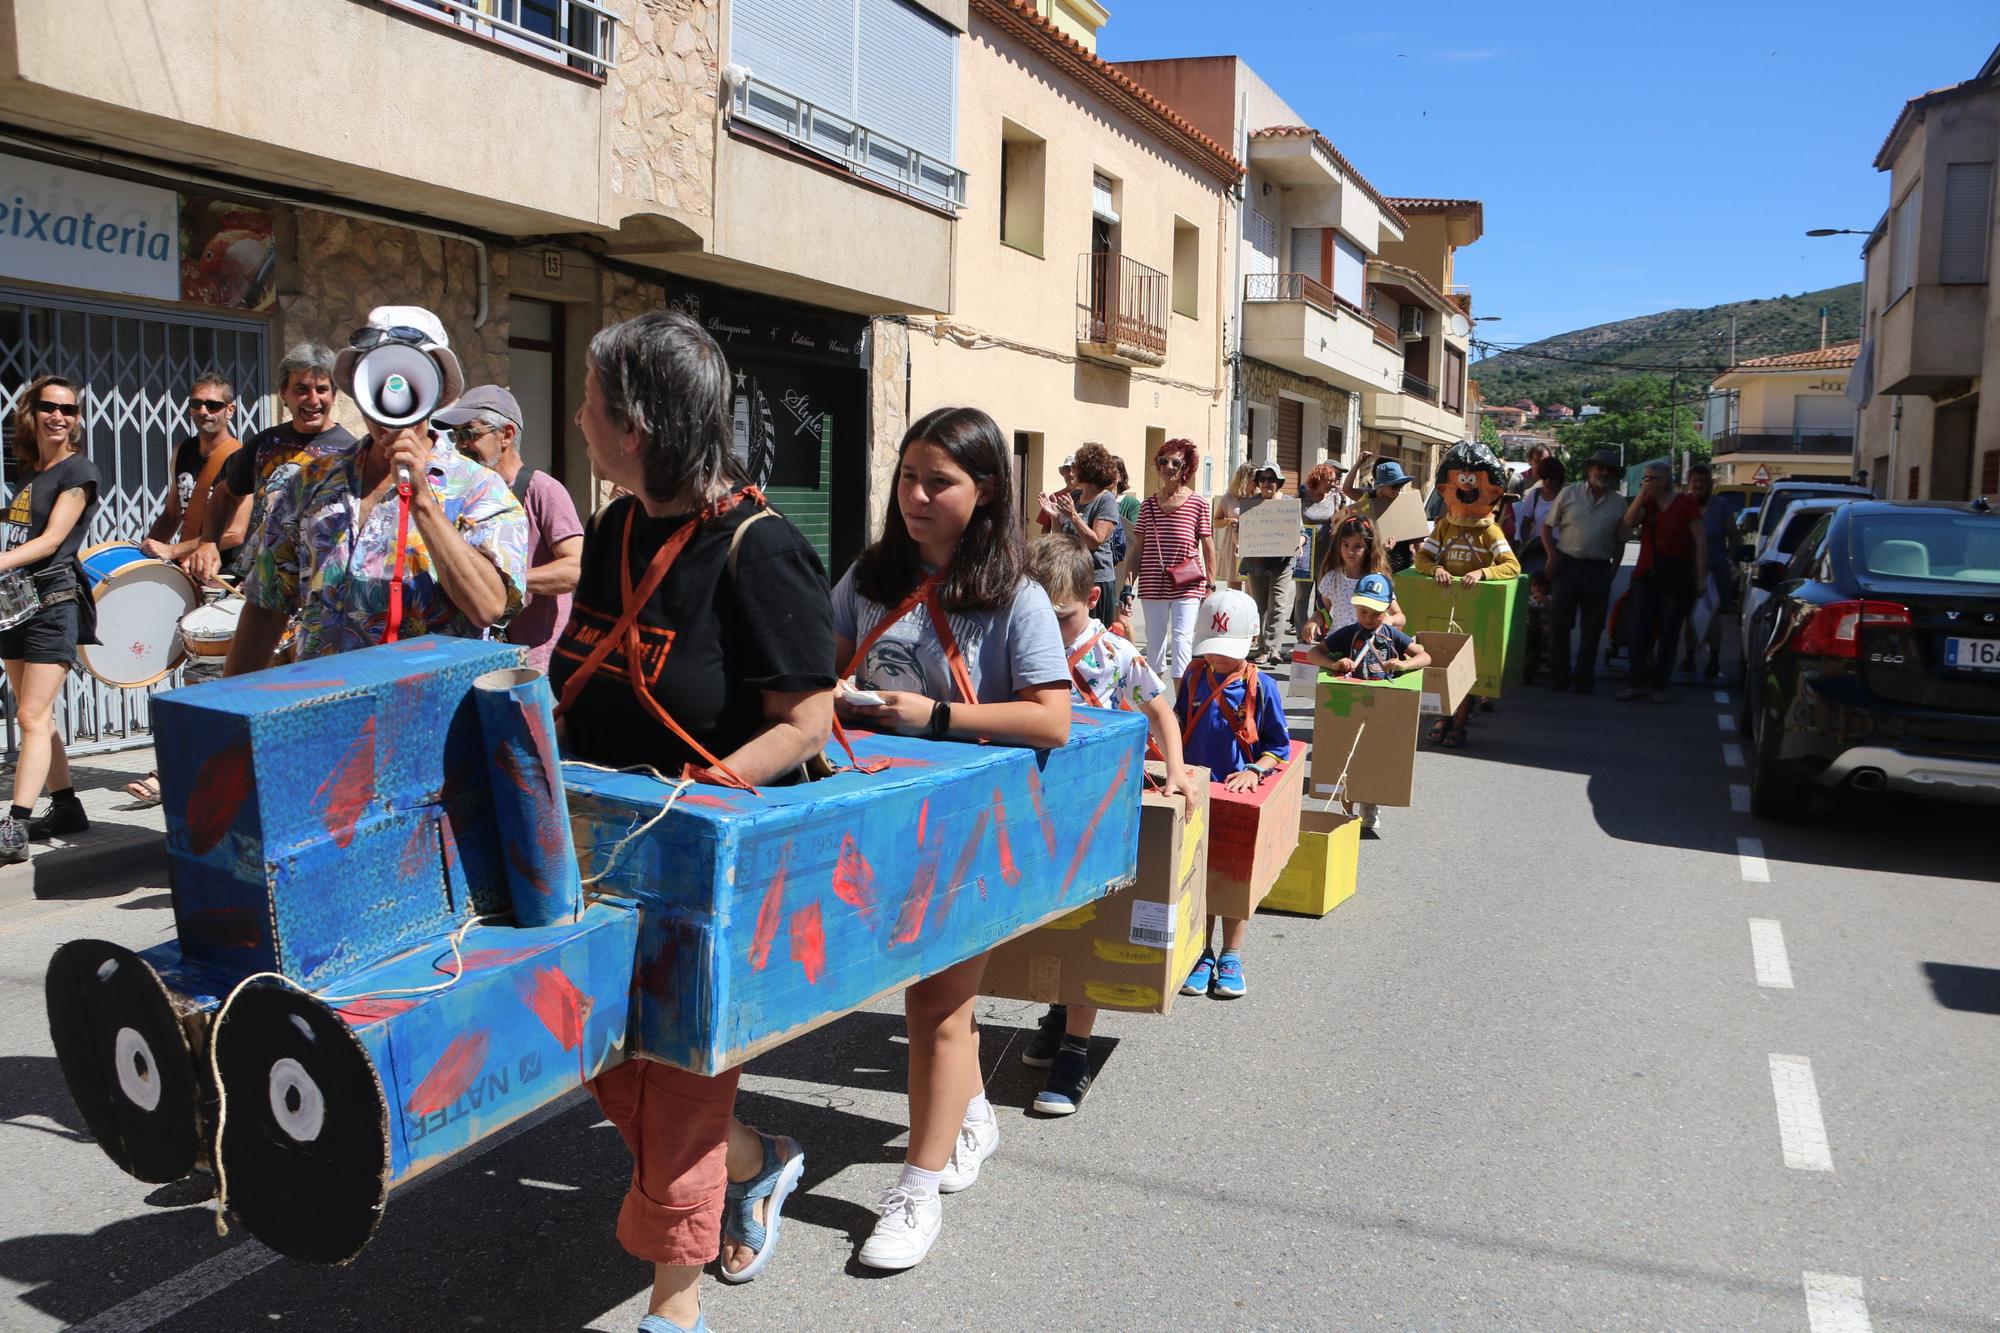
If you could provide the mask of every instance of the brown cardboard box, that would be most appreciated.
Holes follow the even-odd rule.
[[[1414,763],[1420,719],[1422,675],[1412,671],[1391,681],[1359,681],[1322,674],[1314,723],[1312,762],[1314,794],[1321,796],[1343,795],[1347,801],[1403,807],[1413,803]],[[1337,791],[1344,764],[1346,768],[1346,792]]]
[[[1297,846],[1307,764],[1303,744],[1294,740],[1287,763],[1261,785],[1246,792],[1229,792],[1218,782],[1212,787],[1210,807],[1213,823],[1209,857],[1207,911],[1231,919],[1248,919],[1271,889]]]
[[[1425,630],[1412,636],[1429,652],[1431,663],[1422,673],[1420,712],[1425,715],[1452,715],[1471,691],[1477,676],[1474,640],[1469,634]]]
[[[1210,820],[1209,781],[1206,769],[1190,768],[1198,789],[1184,816],[1182,800],[1145,792],[1142,798],[1137,875],[1134,884],[1000,945],[989,954],[981,994],[1003,998],[1082,1005],[1140,1013],[1168,1014],[1182,982],[1200,955],[1206,924],[1205,904]],[[1149,776],[1162,775],[1162,765],[1147,764]]]

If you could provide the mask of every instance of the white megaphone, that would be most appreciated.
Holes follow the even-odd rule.
[[[435,359],[421,348],[401,343],[383,343],[362,353],[354,364],[352,396],[363,415],[384,426],[403,427],[426,419],[438,408],[444,385],[442,372]]]

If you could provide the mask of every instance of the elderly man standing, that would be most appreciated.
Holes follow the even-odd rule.
[[[232,676],[267,665],[290,616],[298,616],[298,656],[303,660],[384,642],[398,547],[398,471],[412,477],[409,540],[404,549],[400,638],[432,632],[476,639],[505,624],[523,605],[528,545],[527,516],[497,474],[462,456],[430,432],[427,419],[396,427],[369,418],[367,440],[350,454],[306,461],[271,500],[243,588],[247,602],[225,668]],[[356,364],[364,353],[386,343],[413,346],[436,362],[443,387],[440,403],[456,400],[464,377],[437,316],[419,307],[377,307],[336,360],[335,381],[352,397]],[[365,417],[372,405],[357,399]]]
[[[452,443],[463,454],[497,473],[526,512],[529,536],[529,561],[526,573],[526,605],[505,630],[506,641],[528,649],[529,665],[546,672],[554,645],[568,619],[572,596],[580,576],[584,529],[568,491],[552,474],[528,466],[519,453],[523,420],[520,405],[508,389],[494,385],[480,385],[468,391],[453,407],[433,414],[432,422],[447,429]]]
[[[1556,693],[1592,694],[1599,641],[1604,627],[1613,579],[1629,534],[1624,522],[1626,505],[1611,486],[1620,469],[1616,453],[1602,449],[1590,458],[1586,482],[1565,486],[1541,524],[1541,534],[1552,591],[1550,644],[1552,687]],[[1574,658],[1570,655],[1571,629],[1581,615],[1581,640]]]

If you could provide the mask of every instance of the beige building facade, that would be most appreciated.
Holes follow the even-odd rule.
[[[1808,351],[1752,359],[1733,366],[1713,382],[1704,414],[1703,433],[1712,443],[1715,479],[1718,484],[1761,485],[1793,476],[1845,480],[1854,474],[1857,406],[1847,397],[1850,377],[1861,348],[1857,340]]]
[[[1231,196],[1241,169],[1225,147],[1203,135],[1031,7],[1000,0],[972,0],[961,64],[960,158],[969,178],[953,274],[954,306],[947,317],[909,319],[910,411],[916,416],[941,405],[970,404],[987,410],[1014,442],[1019,506],[1025,523],[1038,511],[1037,496],[1059,486],[1060,460],[1085,442],[1101,443],[1125,461],[1136,490],[1151,487],[1153,452],[1169,438],[1190,439],[1205,460],[1194,484],[1211,493],[1225,482],[1228,406],[1219,332],[1227,307],[1219,259],[1228,251]],[[894,467],[893,442],[874,459],[878,470]]]
[[[1996,253],[1995,163],[2000,160],[2000,50],[1970,80],[1911,99],[1902,109],[1873,163],[1889,180],[1888,210],[1865,244],[1864,328],[1856,397],[1862,399],[1855,462],[1878,494],[1891,498],[1966,499],[2000,495],[2000,404],[1982,403],[1988,370],[2000,375],[2000,300],[1991,276]]]

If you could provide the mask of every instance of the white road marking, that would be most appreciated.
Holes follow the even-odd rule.
[[[1794,1169],[1830,1172],[1834,1169],[1810,1060],[1806,1057],[1774,1054],[1768,1057],[1785,1164]]]
[[[1714,701],[1719,704],[1728,704],[1730,701],[1730,695],[1728,691],[1723,689],[1717,689],[1714,693]]]
[[[1866,1309],[1864,1284],[1861,1279],[1848,1275],[1804,1272],[1803,1279],[1810,1333],[1872,1333],[1872,1326]]]
[[[1747,883],[1767,883],[1771,881],[1762,840],[1752,837],[1738,837],[1737,842],[1741,878]]]
[[[1741,769],[1745,767],[1745,759],[1742,747],[1735,743],[1725,743],[1722,748],[1725,765],[1730,768]]]
[[[1736,721],[1733,715],[1728,713],[1719,713],[1716,718],[1718,729],[1724,732],[1734,732],[1736,728]]]
[[[1756,978],[1760,987],[1794,989],[1794,982],[1780,923],[1776,920],[1752,918],[1749,922]]]
[[[1748,786],[1743,784],[1730,784],[1729,791],[1731,808],[1733,813],[1746,814],[1750,812],[1750,790]]]
[[[141,1292],[72,1329],[70,1333],[136,1333],[151,1329],[245,1278],[250,1277],[281,1257],[274,1251],[247,1236],[244,1241],[179,1274]],[[392,1194],[392,1203],[461,1167],[549,1119],[573,1108],[589,1094],[579,1087],[408,1182]]]

